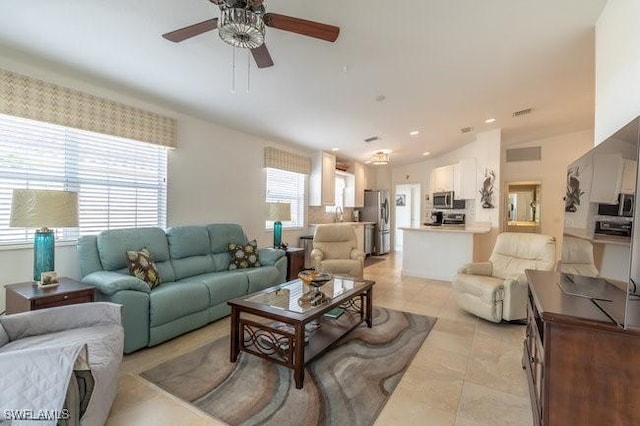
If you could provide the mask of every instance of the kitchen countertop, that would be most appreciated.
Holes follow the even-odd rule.
[[[610,235],[596,234],[587,230],[578,228],[564,228],[564,234],[587,240],[593,243],[610,244],[614,245],[629,246],[631,245],[631,238],[627,237]]]
[[[399,229],[405,231],[435,232],[441,232],[468,233],[479,234],[486,233],[490,232],[491,228],[490,223],[484,222],[479,222],[477,223],[468,224],[464,226],[454,225],[428,226],[400,227]]]

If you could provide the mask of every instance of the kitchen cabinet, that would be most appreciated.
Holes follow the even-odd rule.
[[[454,165],[453,184],[454,198],[460,200],[475,199],[478,193],[477,182],[476,183],[477,176],[476,161],[472,158],[464,159]]]
[[[621,154],[599,154],[593,156],[593,173],[591,185],[591,192],[589,200],[592,203],[617,204],[622,181],[624,163]]]
[[[431,193],[438,192],[442,192],[453,191],[454,187],[454,165],[446,165],[448,166],[439,167],[432,170],[431,175]]]
[[[622,180],[621,184],[620,193],[625,194],[635,194],[637,174],[637,161],[624,159],[623,162],[623,169]]]
[[[335,204],[335,172],[336,158],[334,155],[324,152],[319,152],[312,157],[312,169],[309,184],[309,206],[323,206]]]
[[[354,230],[356,234],[357,246],[358,250],[365,251],[364,238],[365,232],[364,228],[365,228],[364,224],[360,224],[358,225],[354,225]]]
[[[338,171],[335,174],[343,176],[345,181],[344,194],[344,207],[355,207],[355,195],[356,197],[355,188],[355,176],[354,174]]]
[[[354,197],[354,207],[364,207],[364,192],[366,188],[366,174],[365,167],[362,163],[354,162],[353,167],[355,180],[354,185],[355,196]]]

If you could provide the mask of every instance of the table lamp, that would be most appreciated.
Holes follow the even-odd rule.
[[[54,231],[48,228],[69,227],[78,227],[78,196],[76,192],[50,190],[13,189],[10,222],[9,227],[39,228],[35,231],[34,244],[34,280],[38,282],[41,278],[41,272],[55,271],[55,238]]]
[[[267,203],[267,220],[274,221],[274,247],[279,248],[282,246],[281,240],[282,234],[282,221],[291,221],[291,205],[288,203]]]

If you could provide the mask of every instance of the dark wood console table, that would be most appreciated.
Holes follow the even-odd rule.
[[[527,329],[524,345],[523,366],[527,371],[534,419],[536,425],[640,425],[640,331],[623,329],[600,310],[591,299],[565,294],[557,284],[560,277],[558,273],[526,270],[529,285]],[[612,286],[613,300],[624,301],[624,292]]]

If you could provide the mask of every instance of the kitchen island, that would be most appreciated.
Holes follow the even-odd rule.
[[[451,281],[460,267],[473,261],[474,245],[474,237],[478,234],[485,234],[491,232],[491,225],[487,223],[476,223],[463,226],[451,226],[445,225],[437,226],[402,227],[398,229],[403,231],[403,258],[402,275],[441,280]]]

